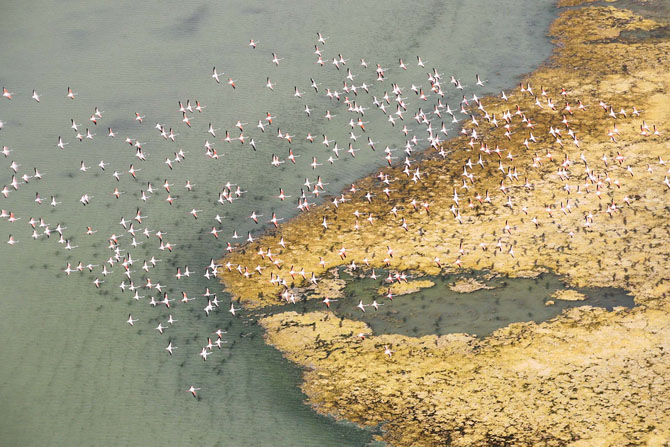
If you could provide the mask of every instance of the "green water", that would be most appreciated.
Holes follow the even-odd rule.
[[[536,278],[515,278],[491,277],[483,272],[466,274],[419,278],[431,280],[435,285],[413,293],[386,298],[389,284],[384,271],[376,271],[377,279],[370,278],[369,273],[352,276],[346,273],[339,274],[347,283],[344,292],[345,297],[330,303],[330,310],[340,317],[363,321],[369,324],[375,334],[392,333],[414,336],[454,333],[466,333],[484,337],[496,330],[515,322],[533,321],[539,323],[559,315],[566,309],[581,306],[603,307],[610,310],[618,306],[633,307],[633,298],[623,290],[612,288],[583,288],[573,289],[587,296],[584,301],[568,301],[551,298],[557,290],[569,289],[559,276],[551,274],[544,274]],[[489,288],[467,293],[458,293],[449,287],[454,281],[474,279]],[[297,311],[304,312],[326,309],[326,305],[319,300],[307,300],[296,305]],[[356,306],[363,301],[365,312]],[[379,304],[377,310],[372,306],[373,300]],[[554,301],[554,305],[544,305],[549,301]],[[380,287],[384,294],[379,293]]]
[[[551,47],[544,33],[555,14],[552,1],[403,2],[402,1],[334,2],[293,1],[224,3],[198,2],[4,2],[0,14],[0,83],[16,94],[12,102],[0,97],[0,144],[13,150],[8,158],[0,157],[0,186],[11,182],[10,162],[20,163],[18,176],[38,168],[45,177],[22,186],[0,204],[21,218],[17,223],[0,220],[0,340],[0,446],[79,445],[362,446],[370,443],[372,433],[313,413],[299,389],[301,372],[264,344],[260,330],[241,311],[236,319],[228,314],[229,298],[219,292],[220,309],[205,317],[204,298],[168,309],[148,305],[148,296],[137,302],[117,287],[125,279],[118,263],[108,277],[88,272],[64,276],[66,262],[102,264],[109,256],[107,236],[122,233],[120,218],[132,219],[139,205],[147,219],[138,228],[166,231],[166,240],[178,246],[172,254],[158,250],[156,237],[133,249],[127,233],[120,241],[138,262],[132,266],[134,283],[160,282],[172,298],[201,295],[206,287],[220,292],[220,285],[201,276],[210,258],[221,256],[235,229],[240,235],[263,230],[247,218],[254,209],[268,217],[273,210],[285,220],[296,214],[295,201],[305,177],[321,176],[331,194],[385,163],[380,147],[403,148],[406,138],[366,101],[369,137],[378,142],[377,153],[365,148],[365,136],[358,140],[356,159],[344,153],[332,168],[326,164],[331,149],[301,140],[308,131],[317,136],[326,134],[346,149],[350,137],[346,107],[312,91],[308,78],[340,90],[344,74],[331,66],[317,67],[313,53],[317,30],[329,38],[322,47],[326,60],[342,52],[359,82],[374,84],[373,64],[380,63],[394,83],[427,85],[426,72],[434,66],[448,78],[452,74],[473,88],[475,72],[490,80],[478,95],[510,87],[550,55]],[[66,225],[65,235],[76,248],[68,252],[55,236],[32,241],[29,217],[42,218],[52,227]],[[298,136],[291,147],[300,156],[295,165],[270,166],[272,152],[285,158],[289,146],[275,137],[277,126]],[[244,133],[256,139],[258,150],[221,141],[225,129],[233,130],[238,119],[249,124]],[[227,343],[204,363],[197,354],[217,328],[228,329]],[[193,113],[193,129],[182,125],[177,101],[199,100],[207,107],[202,114]],[[215,205],[218,193],[228,180],[249,192],[233,204]],[[212,65],[238,81],[236,90],[214,83],[210,76]],[[69,119],[97,134],[92,141],[77,142]],[[152,126],[159,121],[179,133],[176,144],[164,140]],[[139,138],[149,161],[140,162],[124,138]],[[253,127],[269,111],[278,118],[265,135]],[[171,172],[163,162],[181,148],[187,155]],[[218,160],[207,159],[203,145],[206,138],[224,155]],[[152,254],[163,261],[146,275],[139,267]],[[160,186],[167,177],[177,201],[170,207]],[[146,204],[137,199],[149,180],[157,191]],[[174,276],[176,267],[188,264],[194,275],[178,282]],[[162,335],[153,329],[170,315],[179,320]],[[87,121],[96,106],[105,113],[98,127]],[[48,202],[53,194],[62,205],[34,204],[36,191]],[[272,198],[282,186],[293,198],[284,203]],[[455,108],[461,93],[449,88],[447,101]],[[184,391],[191,385],[201,388],[198,401]],[[126,173],[131,163],[141,170],[136,181]],[[221,129],[215,139],[206,133],[208,122]],[[208,234],[213,224],[223,229],[219,240]],[[78,202],[84,192],[94,197],[86,208]],[[270,62],[273,50],[284,59],[277,68]],[[362,56],[372,65],[367,72],[355,63]],[[267,75],[277,84],[274,93],[264,88]],[[308,168],[314,155],[324,164],[314,171]],[[178,348],[171,357],[163,350],[171,340]],[[315,110],[309,121],[302,110],[306,102]],[[75,101],[64,98],[68,85],[77,93]],[[190,194],[182,187],[187,179],[197,185]],[[303,102],[292,96],[296,84],[304,94]],[[203,210],[196,222],[187,212],[193,208]],[[39,105],[29,98],[34,88],[42,97]],[[416,67],[416,54],[426,60],[426,69]],[[105,281],[99,291],[91,284],[96,276]],[[62,151],[55,146],[59,135],[68,143]],[[20,242],[13,247],[5,243],[10,233]],[[390,81],[370,92],[382,96]],[[397,67],[400,56],[409,64],[406,72]],[[129,313],[139,320],[132,328],[126,322]],[[339,116],[329,122],[324,117],[326,109]],[[111,194],[115,186],[125,193],[117,200]],[[134,121],[135,112],[146,116],[143,125]],[[119,134],[115,139],[106,137],[108,126]],[[90,237],[84,234],[87,225],[99,231]],[[110,164],[104,172],[95,166],[102,160]],[[212,220],[217,213],[225,217],[221,226]],[[260,43],[254,51],[247,44],[252,38]],[[110,175],[115,169],[122,174],[118,183]],[[92,168],[84,173],[79,170],[81,161]]]

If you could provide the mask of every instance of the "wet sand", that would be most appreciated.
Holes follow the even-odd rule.
[[[638,306],[632,309],[615,308],[613,312],[587,307],[574,308],[547,323],[514,323],[481,340],[465,335],[426,336],[374,335],[364,323],[338,319],[328,312],[275,314],[262,320],[268,342],[283,351],[286,357],[306,368],[303,388],[315,410],[370,426],[382,424],[383,440],[393,445],[432,446],[548,445],[553,446],[620,445],[663,445],[670,437],[670,385],[667,378],[670,325],[668,233],[666,170],[658,158],[668,159],[670,41],[660,18],[644,18],[645,2],[637,2],[637,13],[609,5],[565,10],[550,28],[557,47],[553,57],[522,82],[531,84],[537,93],[544,86],[561,109],[568,100],[574,108],[580,99],[588,108],[571,114],[533,107],[536,99],[511,88],[509,104],[498,98],[484,98],[485,109],[500,118],[506,109],[527,111],[538,129],[560,126],[565,113],[581,142],[579,149],[566,134],[562,146],[544,131],[535,131],[536,142],[528,151],[522,146],[529,133],[521,128],[507,139],[503,127],[479,126],[484,143],[513,151],[520,178],[506,183],[514,206],[506,206],[497,161],[480,170],[474,190],[489,191],[493,202],[460,207],[464,224],[459,224],[450,210],[452,189],[461,187],[463,164],[477,160],[480,148],[468,146],[469,138],[457,138],[446,143],[447,159],[432,157],[420,162],[423,179],[415,184],[397,167],[386,171],[393,181],[390,200],[364,205],[363,195],[368,191],[381,197],[383,185],[373,176],[357,182],[356,199],[335,209],[328,203],[296,218],[224,260],[252,268],[261,261],[254,255],[260,247],[276,247],[281,233],[289,247],[278,254],[284,266],[321,274],[320,256],[330,268],[367,257],[373,267],[435,275],[460,269],[486,269],[515,277],[549,269],[567,278],[574,287],[619,287],[632,292]],[[221,274],[227,289],[247,307],[278,304],[280,288],[268,283],[269,273],[246,280],[235,271]],[[564,191],[565,182],[557,173],[567,158],[571,185],[584,184],[582,155],[602,179],[599,194]],[[376,222],[354,231],[354,210],[375,214]],[[598,102],[629,112],[613,121]],[[403,211],[409,231],[388,211],[394,204]],[[430,203],[430,215],[409,205],[410,199]],[[642,123],[659,128],[661,135],[640,135]],[[319,225],[324,215],[330,222],[328,232]],[[347,247],[347,261],[339,258],[338,249]],[[608,135],[617,123],[616,143]],[[389,242],[393,245],[394,258],[386,256]],[[630,115],[634,106],[643,113],[637,118]],[[589,212],[593,217],[590,227],[583,224]],[[474,193],[462,191],[465,203]],[[391,358],[383,353],[387,345],[393,352]],[[613,201],[618,208],[606,212]],[[622,153],[621,164],[613,158]],[[512,231],[503,231],[507,221]]]

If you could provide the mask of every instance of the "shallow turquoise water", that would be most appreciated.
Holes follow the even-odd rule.
[[[304,402],[299,387],[301,372],[264,344],[259,329],[243,315],[234,319],[227,313],[228,298],[220,293],[221,309],[206,318],[203,299],[169,309],[148,306],[148,296],[137,302],[117,287],[124,278],[118,263],[98,291],[91,283],[100,272],[64,275],[66,262],[102,264],[109,256],[106,237],[122,231],[118,220],[135,216],[140,192],[150,180],[157,190],[153,199],[140,204],[146,227],[167,231],[166,239],[178,246],[172,255],[157,250],[156,238],[133,250],[128,234],[121,241],[139,262],[153,255],[164,260],[147,276],[134,264],[136,284],[148,277],[163,284],[171,297],[202,295],[206,286],[217,292],[221,286],[201,276],[210,258],[220,256],[235,229],[240,235],[263,229],[246,218],[255,209],[269,217],[272,210],[286,220],[297,212],[294,201],[306,176],[322,175],[331,194],[384,163],[381,151],[360,150],[355,159],[343,154],[333,169],[325,164],[331,149],[296,138],[292,148],[299,157],[296,166],[271,167],[272,152],[285,157],[289,146],[275,138],[276,126],[295,134],[326,134],[346,148],[349,141],[346,107],[311,92],[308,79],[340,89],[343,74],[332,67],[319,68],[312,53],[317,30],[329,38],[322,47],[328,58],[342,52],[360,82],[371,75],[353,63],[360,57],[388,68],[388,76],[401,84],[426,83],[426,71],[433,66],[472,87],[476,71],[489,81],[479,95],[515,85],[519,76],[535,68],[552,50],[544,34],[555,13],[551,1],[491,1],[411,3],[396,1],[346,2],[277,1],[219,5],[205,2],[117,2],[101,4],[73,1],[4,4],[0,16],[0,83],[16,94],[12,101],[0,100],[0,144],[13,150],[7,159],[0,157],[0,185],[11,182],[10,162],[19,163],[19,176],[37,166],[45,178],[23,185],[0,204],[22,218],[17,222],[0,221],[1,296],[0,305],[0,446],[85,445],[359,446],[369,444],[371,433],[315,414]],[[371,109],[366,115],[368,134],[379,146],[402,147],[406,138]],[[68,251],[52,237],[30,240],[29,217],[42,217],[53,227],[63,224],[75,250]],[[233,130],[236,120],[251,123],[246,133],[256,138],[259,152],[220,141],[225,129]],[[227,345],[203,363],[197,354],[216,328],[228,329]],[[208,106],[202,114],[194,113],[192,130],[183,126],[176,102],[191,98]],[[224,206],[213,204],[227,180],[248,190],[243,199]],[[222,129],[210,141],[224,156],[214,162],[203,155],[208,122]],[[70,118],[98,134],[93,141],[77,142],[70,127]],[[236,90],[214,83],[209,75],[213,65],[238,81]],[[277,117],[273,129],[262,135],[252,125],[269,111]],[[140,139],[150,161],[136,160],[133,149],[122,141],[127,136]],[[159,121],[179,133],[176,144],[163,140],[152,126]],[[291,95],[296,84],[315,111],[312,120],[305,120],[302,103]],[[170,171],[162,162],[181,147],[187,158]],[[209,235],[215,213],[225,216],[219,241]],[[48,202],[52,194],[63,203],[54,208],[33,203],[36,191]],[[160,186],[166,177],[173,185],[174,205],[170,207]],[[170,314],[179,320],[162,335],[153,329]],[[176,267],[187,265],[197,274],[178,282],[174,277]],[[105,113],[97,127],[87,120],[96,106]],[[285,202],[270,198],[281,186],[294,198]],[[141,169],[136,182],[125,172],[131,163]],[[199,401],[184,391],[192,384],[201,388]],[[179,348],[171,358],[163,349],[170,339]],[[77,200],[84,192],[95,197],[83,208]],[[273,93],[263,87],[269,74],[277,84]],[[65,99],[67,85],[78,93],[75,102]],[[272,51],[285,58],[277,68],[271,62]],[[4,242],[10,233],[21,242],[12,248]],[[42,95],[40,105],[29,99],[33,88]],[[191,194],[182,187],[187,178],[197,185]],[[193,208],[204,210],[196,222],[187,213]],[[426,60],[426,70],[415,67],[416,54]],[[312,155],[325,165],[309,171]],[[119,134],[115,140],[104,136],[109,125]],[[62,151],[55,147],[59,135],[69,144]],[[407,72],[396,67],[400,56],[407,60]],[[125,323],[129,313],[140,320],[132,327]],[[110,195],[115,186],[125,193],[117,200]],[[89,224],[99,231],[91,237],[83,233]],[[111,165],[103,172],[95,166],[101,159]],[[136,111],[147,117],[142,125],[134,121]],[[260,43],[255,51],[246,45],[251,37]],[[327,109],[338,116],[330,122],[323,117]],[[110,175],[115,169],[122,173],[118,184]],[[79,171],[81,161],[92,167],[87,173]],[[390,86],[375,86],[378,96]]]

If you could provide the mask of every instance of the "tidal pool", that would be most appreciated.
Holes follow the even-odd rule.
[[[432,334],[467,333],[483,337],[511,323],[533,321],[538,323],[553,318],[568,308],[583,306],[601,307],[611,310],[616,306],[633,307],[633,298],[625,290],[613,288],[570,288],[558,275],[546,273],[534,278],[512,278],[496,276],[483,272],[432,277],[410,278],[431,281],[436,285],[413,293],[395,296],[390,300],[380,290],[386,291],[390,285],[386,280],[387,273],[379,271],[377,279],[372,279],[367,275],[351,275],[341,271],[339,276],[346,281],[344,297],[330,303],[330,310],[340,317],[366,322],[376,334],[394,333],[412,336],[420,336]],[[475,279],[490,288],[463,293],[452,290],[450,284],[466,279]],[[327,309],[321,298],[299,302],[296,310],[305,312]],[[555,299],[551,296],[558,290],[574,290],[586,296],[586,300],[574,301]],[[364,304],[365,313],[357,307],[361,300]],[[375,299],[379,306],[377,310],[371,305]]]

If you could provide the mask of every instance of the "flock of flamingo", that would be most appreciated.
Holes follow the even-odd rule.
[[[557,144],[581,147],[577,132],[570,124],[570,117],[588,107],[601,107],[615,123],[608,136],[615,142],[618,134],[617,120],[643,113],[637,109],[616,111],[611,104],[589,105],[569,98],[569,91],[534,91],[532,85],[521,85],[519,91],[499,94],[503,100],[511,102],[513,95],[534,95],[536,108],[555,110],[558,122],[549,129],[536,129],[531,110],[516,108],[499,117],[489,113],[476,93],[465,94],[466,86],[453,75],[448,82],[436,68],[426,70],[426,62],[418,56],[413,64],[399,58],[397,67],[390,68],[360,59],[355,64],[341,54],[325,55],[327,38],[318,33],[314,48],[317,70],[335,70],[342,77],[337,85],[321,85],[317,74],[306,78],[303,86],[285,86],[268,75],[265,86],[255,86],[278,94],[287,93],[302,103],[306,123],[317,115],[346,125],[350,139],[345,143],[336,141],[317,129],[301,135],[287,127],[281,128],[281,110],[261,113],[255,126],[238,120],[223,132],[207,116],[206,106],[199,101],[179,101],[173,126],[155,123],[155,131],[174,149],[164,161],[148,156],[140,139],[108,128],[105,137],[99,137],[91,130],[104,125],[104,112],[94,105],[85,125],[77,122],[79,118],[69,117],[70,128],[53,137],[55,151],[68,151],[68,146],[102,138],[116,139],[133,148],[134,156],[123,168],[104,161],[80,161],[81,174],[99,169],[109,190],[108,197],[97,197],[85,192],[61,195],[44,192],[46,167],[38,166],[27,168],[20,164],[21,153],[3,144],[2,153],[6,160],[1,212],[7,243],[16,249],[29,242],[17,237],[14,225],[30,225],[31,240],[55,239],[63,250],[77,252],[71,236],[82,235],[108,244],[108,258],[68,262],[61,268],[67,277],[83,272],[95,273],[91,286],[101,289],[112,284],[107,278],[122,277],[117,292],[132,294],[130,299],[141,303],[143,293],[152,294],[146,301],[152,307],[165,306],[171,313],[176,306],[191,306],[196,298],[207,303],[202,309],[207,316],[219,309],[221,301],[208,287],[200,296],[190,296],[185,290],[175,299],[151,273],[158,263],[182,248],[169,241],[166,231],[144,211],[151,201],[163,200],[169,204],[188,202],[190,193],[200,186],[190,179],[179,178],[177,172],[188,151],[179,147],[179,132],[203,132],[203,156],[215,161],[223,155],[221,146],[236,143],[249,148],[260,163],[269,161],[273,167],[296,165],[296,158],[309,155],[294,152],[292,144],[295,139],[324,147],[328,157],[312,155],[307,171],[295,174],[306,179],[299,191],[287,191],[282,186],[273,200],[285,201],[292,198],[300,212],[310,212],[319,197],[326,194],[322,173],[327,169],[337,170],[342,157],[355,157],[359,151],[377,151],[389,166],[404,163],[404,172],[414,183],[426,180],[413,155],[421,147],[433,147],[442,158],[447,156],[443,143],[448,135],[448,126],[467,124],[461,130],[479,154],[464,165],[462,191],[454,189],[451,209],[456,223],[463,223],[462,209],[499,200],[503,206],[516,207],[505,183],[517,182],[531,166],[517,166],[511,149],[506,155],[499,147],[491,148],[481,142],[481,125],[505,127],[507,137],[516,131],[529,133],[523,144],[529,150],[537,141],[534,133],[548,132]],[[118,231],[100,236],[97,229],[83,222],[49,222],[45,209],[76,201],[84,206],[96,201],[134,201],[136,215],[118,220]],[[247,279],[258,275],[284,287],[283,299],[295,302],[280,269],[281,261],[270,247],[257,253],[261,262],[256,267],[228,264],[220,265],[212,258],[203,275],[214,282],[220,269],[236,270]],[[211,222],[210,237],[224,244],[228,252],[238,249],[237,242],[254,241],[254,235],[223,225],[224,214],[215,207],[203,210],[189,204],[189,211],[178,217]],[[567,192],[601,195],[604,186],[620,182],[591,166],[597,162],[623,164],[625,156],[619,153],[610,160],[606,155],[591,164],[583,153],[580,161],[584,166],[584,185],[564,185]],[[405,141],[404,147],[383,147],[371,138],[366,114],[383,114],[389,127],[383,130]],[[497,164],[502,179],[499,193],[474,192],[478,170],[491,163]],[[34,194],[35,217],[12,212],[12,197],[18,190],[30,188]],[[230,94],[251,87],[214,66],[209,75],[214,86],[230,87]],[[212,197],[221,208],[245,197],[245,190],[229,181]],[[224,330],[208,335],[199,353],[203,361],[224,345]],[[560,175],[568,179],[577,162],[572,160],[555,161],[549,149],[532,159],[535,166],[545,160],[558,162]],[[425,84],[400,85],[392,80],[397,71],[413,70],[425,78]],[[270,224],[277,228],[284,219],[275,213],[258,210],[248,216],[255,224]],[[142,174],[144,164],[164,164],[165,181],[156,185]],[[42,96],[35,91],[16,94],[3,86],[3,98],[7,101],[41,101]],[[380,173],[384,195],[365,194],[360,200],[367,204],[388,199],[392,191],[389,178]],[[311,101],[318,96],[327,97],[342,116],[315,106]],[[331,198],[333,207],[353,198],[357,186]],[[145,127],[151,115],[129,110],[127,118]],[[172,314],[154,329],[161,334],[168,333],[177,320]],[[187,266],[177,268],[173,278],[184,281],[196,273]],[[267,61],[270,69],[291,61],[272,52]],[[85,100],[68,86],[62,101],[81,101]],[[316,273],[292,269],[289,273],[318,282]],[[660,135],[661,131],[644,123],[639,131],[646,136]],[[406,225],[402,210],[395,206],[390,211],[404,229]],[[405,210],[429,210],[430,204],[413,201]],[[261,43],[250,39],[249,48],[263,58]],[[482,89],[487,81],[475,74],[472,88]],[[164,348],[169,356],[179,348],[171,338]],[[151,244],[150,256],[140,258],[135,254],[141,245],[145,251]],[[259,135],[277,135],[273,144],[260,142]],[[0,141],[11,125],[0,120]],[[126,321],[131,328],[142,321],[130,314]],[[462,96],[457,105],[448,105],[447,96]],[[324,231],[333,231],[325,214],[321,220]],[[365,304],[360,300],[358,307],[363,313],[368,305],[377,309],[380,303]],[[407,278],[401,272],[386,278],[392,282]],[[360,213],[359,217],[372,223],[375,218],[372,213]],[[241,310],[231,302],[227,309],[233,317]],[[613,202],[607,206],[611,215],[620,206]],[[200,389],[190,385],[187,391],[195,397]],[[344,246],[337,251],[342,260],[348,255]],[[585,225],[592,225],[593,214],[585,216]],[[387,262],[393,255],[393,248],[387,246]],[[569,200],[559,211],[570,212]],[[393,351],[385,345],[384,355],[392,356]],[[504,250],[514,257],[512,245]],[[628,204],[632,199],[626,195],[622,200]],[[434,261],[440,267],[443,261],[436,257]],[[628,175],[637,174],[628,166]],[[334,300],[325,298],[326,307]],[[663,181],[670,188],[667,174]],[[285,249],[283,237],[278,244]],[[185,194],[174,194],[177,188]],[[358,264],[369,264],[363,258]]]

